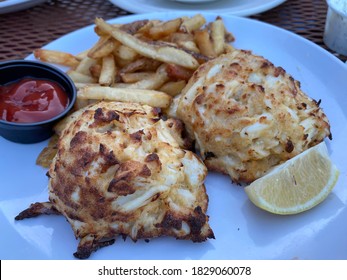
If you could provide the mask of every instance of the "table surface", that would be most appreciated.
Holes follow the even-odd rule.
[[[88,25],[93,24],[95,17],[101,17],[105,19],[109,19],[131,14],[130,12],[125,11],[106,0],[52,0],[28,9],[21,11],[0,15],[0,61],[14,59],[26,58],[34,49],[39,48],[67,33]],[[287,1],[273,9],[262,13],[250,16],[251,18],[272,24],[285,29],[289,30],[310,40],[329,51],[342,60],[346,60],[346,57],[337,54],[327,48],[324,44],[323,37],[327,8],[326,0],[287,0]]]

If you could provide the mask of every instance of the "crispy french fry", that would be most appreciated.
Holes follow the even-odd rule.
[[[225,41],[229,43],[234,42],[235,40],[235,39],[234,35],[230,32],[225,31]]]
[[[211,41],[210,36],[207,30],[205,29],[203,30],[197,30],[194,34],[195,41],[200,50],[201,54],[202,54],[209,57],[215,57],[216,55],[214,51],[213,46]]]
[[[98,83],[84,83],[76,82],[74,83],[76,88],[78,89],[82,88],[86,86],[102,86]]]
[[[80,73],[74,70],[70,70],[66,72],[75,83],[95,83],[96,81],[92,76]]]
[[[178,47],[196,52],[198,52],[199,54],[200,51],[194,41],[194,35],[190,33],[181,33],[177,32],[175,33],[171,33],[169,37],[168,36],[168,41],[169,41],[176,44]]]
[[[75,69],[75,71],[86,75],[90,75],[90,67],[91,67],[97,63],[97,60],[91,58],[87,56],[83,58]]]
[[[88,56],[89,49],[87,49],[81,52],[74,56],[77,58],[77,59],[81,61],[82,60],[86,57]]]
[[[195,52],[188,50],[186,51],[188,52],[201,64],[202,64],[210,60],[212,57],[207,56],[200,53]]]
[[[150,21],[146,19],[144,20],[139,20],[119,26],[120,29],[130,34],[134,34],[138,32],[142,32],[144,28],[147,28],[149,22]],[[115,27],[117,26],[112,25]]]
[[[117,66],[121,69],[124,67],[125,67],[133,61],[134,60],[125,60],[121,58],[115,56],[115,62]]]
[[[182,41],[177,43],[179,47],[180,47],[187,50],[194,51],[192,52],[200,53],[200,51],[195,42],[193,41]]]
[[[145,80],[150,78],[151,76],[155,75],[155,72],[134,72],[132,73],[122,73],[120,74],[121,78],[124,83],[133,83],[137,82],[141,80]]]
[[[188,81],[191,77],[193,75],[193,71],[173,64],[167,64],[165,69],[168,77],[172,80],[181,80]]]
[[[174,32],[177,32],[182,22],[182,20],[181,18],[178,18],[171,20],[158,23],[159,24],[154,25],[148,30],[148,34],[152,39],[157,40],[157,39],[165,37]]]
[[[231,52],[235,50],[233,46],[227,43],[225,43],[224,46],[224,52],[227,53]]]
[[[200,28],[206,23],[206,21],[205,17],[200,14],[198,14],[190,18],[184,18],[182,23],[180,27],[180,30],[183,32],[189,33],[199,29]]]
[[[118,28],[114,28],[103,20],[98,17],[95,22],[103,31],[108,33],[123,44],[133,49],[140,54],[147,57],[153,58],[160,61],[168,63],[174,63],[180,65],[189,69],[196,69],[199,65],[198,61],[191,55],[187,53],[183,50],[174,48],[169,46],[156,46],[140,40],[137,38],[123,31]]]
[[[50,139],[47,146],[42,150],[36,160],[36,164],[45,168],[49,168],[50,165],[53,159],[57,152],[57,146],[58,140],[59,138],[57,134],[55,135],[53,135]]]
[[[168,37],[169,41],[174,43],[178,45],[179,45],[180,42],[188,41],[192,41],[194,40],[194,36],[193,33],[189,33],[173,32]]]
[[[168,80],[164,80],[156,77],[159,77],[155,74],[150,74],[152,75],[148,75],[147,79],[136,81],[138,82],[132,83],[125,83],[115,84],[114,86],[119,88],[138,89],[156,90],[157,89],[164,83]]]
[[[102,58],[102,65],[101,72],[99,78],[99,84],[102,85],[106,85],[108,86],[113,84],[115,79],[116,72],[116,68],[115,61],[113,55],[109,55]]]
[[[122,89],[127,88],[131,88],[130,86],[132,85],[129,83],[118,82],[120,83],[115,83],[111,86],[114,88],[124,88]]]
[[[148,75],[146,79],[143,79],[131,84],[125,85],[122,86],[128,88],[147,89],[152,90],[157,89],[162,86],[165,82],[169,80],[166,69],[166,65],[163,64],[158,68],[156,72]]]
[[[79,64],[79,60],[73,55],[72,54],[60,51],[42,49],[38,49],[34,50],[34,57],[42,61],[51,63],[58,64],[70,67],[75,67]]]
[[[138,71],[153,71],[157,69],[161,63],[162,62],[148,58],[144,57],[130,63],[122,68],[120,72],[123,73],[130,73]]]
[[[113,53],[114,53],[114,55],[120,59],[130,62],[136,59],[139,55],[137,52],[130,48],[126,46],[122,45],[118,46],[120,47],[116,47]]]
[[[110,54],[113,52],[116,46],[116,45],[115,41],[110,37],[112,36],[104,36],[100,37],[96,44],[89,50],[88,55],[91,59],[92,58],[96,59],[101,58]]]
[[[158,89],[168,94],[173,97],[179,94],[186,85],[188,83],[184,80],[180,80],[178,81],[170,81],[166,83],[162,86]]]
[[[110,100],[124,102],[135,102],[149,105],[154,107],[165,108],[169,107],[172,98],[167,94],[163,92],[151,90],[137,89],[116,88],[108,87],[96,87],[88,86],[83,88],[78,91],[78,98],[83,99],[91,99]]]
[[[89,70],[92,77],[97,80],[99,79],[101,72],[101,68],[102,68],[101,64],[94,64],[96,65],[92,65]]]
[[[194,41],[194,35],[191,33],[184,33],[174,32],[176,33],[171,33],[169,37],[168,36],[168,41],[175,43],[178,47],[188,50],[198,53],[200,53],[200,51],[195,42]]]
[[[211,36],[214,52],[217,56],[218,55],[222,54],[224,50],[225,36],[225,27],[223,22],[221,18],[220,17],[211,23]]]
[[[96,25],[94,28],[94,32],[100,37],[105,36],[109,35],[108,34],[99,29]],[[121,24],[111,24],[116,27],[120,27],[123,25]]]

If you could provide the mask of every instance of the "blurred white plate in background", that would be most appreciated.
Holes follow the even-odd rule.
[[[130,1],[118,0],[108,0],[115,5],[123,9],[133,13],[163,12],[202,12],[210,12],[243,16],[247,16],[263,12],[271,9],[285,2],[287,0],[223,0],[211,1],[203,3],[192,3],[192,0],[180,0],[180,2],[168,0],[134,0]],[[182,3],[183,1],[187,2],[190,1],[191,3]]]
[[[1,2],[0,3],[0,14],[3,14],[18,11],[26,9],[34,6],[47,1],[48,0],[6,0]]]

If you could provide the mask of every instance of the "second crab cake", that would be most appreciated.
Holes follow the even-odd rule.
[[[180,96],[175,98],[171,111],[184,122],[189,133],[196,141],[197,146],[208,168],[228,174],[236,182],[250,182],[262,176],[272,167],[291,158],[305,150],[321,142],[325,137],[330,136],[330,126],[327,118],[317,102],[306,95],[300,88],[300,84],[282,68],[274,66],[270,61],[260,56],[255,55],[248,51],[235,50],[230,53],[223,55],[200,66],[183,90]]]
[[[204,182],[207,172],[206,167],[194,153],[181,148],[188,143],[182,136],[184,126],[180,121],[172,119],[161,120],[156,109],[148,106],[130,103],[100,102],[75,113],[77,116],[64,130],[58,143],[58,151],[49,170],[49,202],[34,204],[17,216],[17,220],[45,213],[63,214],[72,226],[75,235],[80,241],[77,251],[74,255],[79,258],[87,258],[94,251],[100,247],[111,244],[118,235],[127,236],[135,241],[142,238],[146,239],[161,236],[172,236],[178,239],[189,239],[195,242],[201,242],[214,237],[206,214],[208,203]]]

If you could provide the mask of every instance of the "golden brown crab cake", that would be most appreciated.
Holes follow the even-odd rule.
[[[318,103],[307,96],[300,88],[299,82],[293,79],[283,68],[274,66],[271,62],[260,56],[255,55],[248,51],[236,50],[230,53],[223,55],[200,66],[181,93],[174,101],[170,112],[183,121],[191,137],[195,138],[197,146],[209,170],[213,170],[229,174],[234,182],[250,182],[260,177],[272,167],[295,156],[308,148],[317,144],[330,134],[330,126],[326,116],[320,108]]]
[[[195,242],[201,242],[214,237],[206,215],[208,200],[204,184],[207,170],[201,160],[193,153],[180,147],[186,141],[182,138],[183,124],[175,119],[162,120],[157,109],[148,106],[131,103],[101,102],[87,108],[64,129],[58,144],[58,151],[49,170],[49,194],[50,204],[33,205],[33,212],[51,212],[52,209],[64,215],[73,228],[76,238],[81,239],[75,256],[79,258],[86,258],[97,248],[108,245],[119,235],[128,236],[133,240],[163,236],[172,236],[178,239],[189,239]],[[36,215],[29,210],[25,213],[19,215],[18,219]]]

